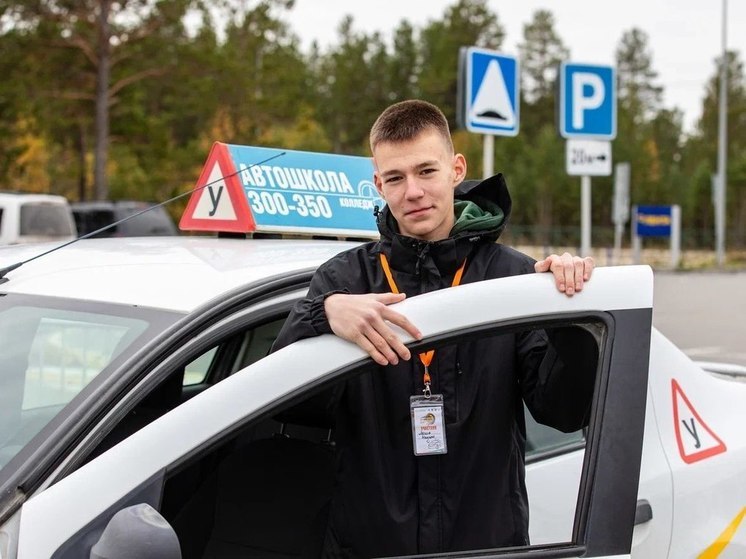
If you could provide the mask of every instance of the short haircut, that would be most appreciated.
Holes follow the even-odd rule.
[[[447,119],[441,110],[431,103],[422,100],[414,99],[399,102],[390,106],[382,112],[373,125],[370,132],[370,147],[372,152],[379,143],[385,142],[398,143],[412,140],[428,129],[434,129],[444,140],[449,150],[453,152],[453,144]]]

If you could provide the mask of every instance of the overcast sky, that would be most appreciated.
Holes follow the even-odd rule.
[[[517,44],[522,40],[523,27],[537,9],[546,9],[554,14],[558,33],[570,51],[570,61],[614,65],[615,51],[623,32],[635,27],[642,29],[649,36],[654,68],[659,74],[659,82],[664,88],[664,106],[671,108],[675,106],[684,111],[685,130],[690,130],[700,115],[705,83],[715,72],[715,59],[722,51],[722,0],[626,0],[615,2],[604,0],[488,0],[506,32],[502,52],[518,56]],[[336,42],[338,25],[345,14],[353,15],[355,29],[366,32],[379,31],[386,34],[405,18],[418,28],[430,20],[440,18],[446,7],[454,4],[456,0],[295,0],[295,7],[286,17],[294,31],[299,35],[305,49],[316,39],[323,48]],[[743,62],[746,51],[746,0],[729,0],[728,5],[727,43],[729,49],[738,51]]]

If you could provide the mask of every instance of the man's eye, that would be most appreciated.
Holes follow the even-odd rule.
[[[426,175],[431,174],[437,171],[436,169],[432,168],[424,168],[421,173]]]
[[[401,176],[390,176],[384,181],[388,184],[391,184],[397,182],[401,180]]]

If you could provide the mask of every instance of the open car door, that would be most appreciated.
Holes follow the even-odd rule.
[[[117,512],[145,502],[164,517],[153,525],[173,527],[183,557],[246,556],[303,556],[316,540],[309,525],[318,524],[324,501],[324,494],[299,499],[297,493],[310,485],[322,493],[333,483],[324,464],[333,463],[331,436],[317,445],[311,442],[326,427],[307,424],[296,429],[302,442],[288,452],[284,410],[356,375],[364,374],[372,362],[357,346],[330,335],[299,341],[249,366],[169,412],[49,488],[37,493],[20,508],[17,555],[20,559],[89,557]],[[571,532],[521,548],[479,550],[479,557],[544,558],[577,557],[629,557],[635,513],[643,434],[652,312],[653,276],[648,266],[598,268],[582,292],[571,299],[557,292],[550,274],[535,274],[469,284],[408,299],[395,307],[421,329],[424,337],[420,342],[407,341],[413,352],[431,347],[530,330],[570,329],[584,332],[591,342],[595,376],[589,427],[586,434],[582,470],[576,478],[575,508]],[[277,523],[309,523],[271,539]],[[542,501],[550,510],[553,495],[531,495],[532,503]],[[271,456],[279,461],[263,469],[260,463]],[[318,508],[302,515],[300,509],[315,502]],[[476,549],[448,555],[474,557]]]

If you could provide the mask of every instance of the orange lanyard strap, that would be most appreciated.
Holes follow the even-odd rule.
[[[399,291],[392,274],[386,255],[382,251],[380,254],[380,258],[383,270],[389,284],[390,288],[393,293],[398,294]],[[452,287],[458,286],[460,284],[466,264],[466,258],[454,276],[452,283]]]
[[[431,378],[429,372],[429,367],[434,357],[435,350],[429,350],[424,352],[419,353],[419,358],[424,367],[423,382],[425,387],[423,391],[428,398],[431,394],[430,390]],[[398,295],[399,291],[392,274],[387,258],[382,251],[380,255],[381,264],[392,292]],[[452,284],[452,288],[460,284],[466,264],[466,258],[455,274]]]
[[[419,353],[419,358],[424,367],[423,382],[426,387],[430,387],[431,379],[429,372],[429,366],[431,363],[434,356],[435,350],[430,350],[423,352]]]

